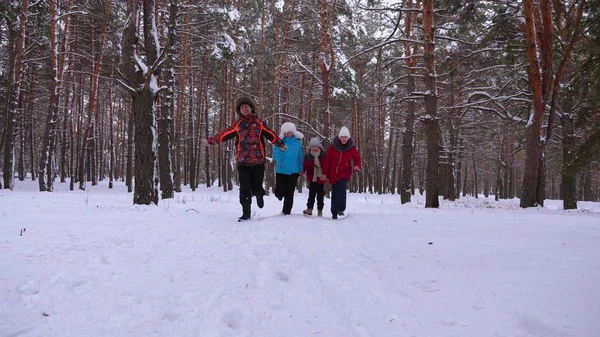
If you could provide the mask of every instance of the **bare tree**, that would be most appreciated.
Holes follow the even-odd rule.
[[[129,4],[128,11],[129,15],[128,22],[123,35],[122,81],[120,81],[132,97],[135,126],[135,179],[133,204],[158,204],[158,182],[156,161],[157,157],[156,110],[155,100],[160,91],[158,84],[158,74],[165,59],[164,55],[159,55],[160,48],[155,17],[155,0],[132,0]],[[143,40],[138,36],[138,22],[142,19]],[[138,54],[138,48],[144,51],[143,55]],[[143,41],[143,48],[139,45]]]

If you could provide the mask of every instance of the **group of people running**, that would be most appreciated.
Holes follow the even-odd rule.
[[[303,134],[297,130],[294,124],[290,122],[283,123],[279,136],[257,117],[255,103],[249,97],[241,97],[236,102],[236,108],[239,118],[232,126],[211,137],[201,140],[204,146],[221,143],[235,138],[237,167],[240,186],[239,198],[243,213],[239,218],[240,222],[251,218],[252,195],[256,200],[258,208],[264,207],[264,193],[263,184],[266,159],[265,152],[265,138],[275,146],[273,150],[273,159],[276,163],[275,171],[276,175],[275,196],[283,202],[282,214],[287,215],[291,214],[295,189],[299,176],[305,175],[309,185],[309,196],[304,214],[312,216],[316,200],[317,216],[323,216],[324,200],[324,185],[328,181],[331,186],[331,214],[333,219],[343,216],[346,209],[346,188],[353,172],[361,170],[361,157],[347,127],[342,127],[339,131],[338,136],[333,138],[328,149],[324,151],[321,141],[318,137],[311,138],[308,145],[309,149],[307,153],[303,153],[302,144]]]

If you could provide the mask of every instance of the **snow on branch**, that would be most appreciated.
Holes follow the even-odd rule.
[[[374,8],[367,7],[363,6],[360,4],[358,4],[358,8],[359,8],[366,11],[376,11],[374,12],[383,11],[406,12],[411,12],[422,13],[423,9],[422,7],[416,8],[411,8],[395,7],[391,6]]]
[[[56,17],[57,21],[60,20],[65,17],[70,15],[79,14],[84,15],[88,15],[89,13],[85,11],[71,11],[73,12],[68,12],[63,14]]]
[[[525,119],[521,117],[513,115],[508,112],[507,108],[502,105],[497,101],[497,97],[492,97],[489,93],[485,92],[475,92],[469,95],[467,104],[456,105],[456,108],[471,108],[482,111],[486,111],[494,113],[503,119],[512,121],[520,123],[525,123]],[[471,99],[477,96],[482,96],[488,99],[475,102],[471,102]],[[481,104],[486,104],[490,103],[501,109],[493,108],[495,107],[484,106]]]
[[[308,73],[321,85],[323,85],[322,81],[320,79],[316,74],[303,64],[301,59],[296,55],[294,55],[294,58],[297,64],[301,67]]]
[[[482,49],[481,49],[473,51],[465,51],[462,56],[465,58],[471,57],[477,54],[488,52],[496,52],[496,51],[500,52],[504,50],[501,48],[484,48]]]
[[[302,124],[313,132],[318,136],[323,139],[327,139],[329,138],[321,134],[315,129],[307,122],[295,116],[284,113],[276,113],[266,118],[265,119],[265,120],[272,119],[275,117],[280,116],[294,119]]]
[[[500,65],[496,65],[485,68],[472,70],[471,72],[473,73],[477,73],[495,69],[504,68],[518,68],[522,66],[527,66],[523,64],[519,65],[514,65],[502,64]]]
[[[139,68],[142,72],[144,75],[145,78],[148,72],[148,68],[142,59],[138,56],[137,52],[134,52],[134,59]]]
[[[453,41],[469,45],[478,45],[481,43],[467,41],[459,39],[453,38],[447,36],[439,35],[435,35],[436,40],[437,39]]]
[[[422,41],[417,40],[402,38],[399,38],[391,40],[386,40],[386,41],[366,49],[360,52],[359,53],[352,57],[342,64],[342,68],[344,66],[356,58],[365,54],[369,52],[383,47],[387,45],[396,43],[397,42],[407,42],[422,45],[425,43]]]
[[[113,79],[118,82],[121,86],[132,94],[136,92],[136,90],[130,86],[128,84],[117,78]]]

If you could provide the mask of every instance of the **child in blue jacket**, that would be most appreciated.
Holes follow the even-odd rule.
[[[284,151],[277,147],[273,151],[273,158],[276,162],[276,166],[275,170],[276,176],[275,196],[280,200],[284,200],[282,212],[285,215],[289,215],[292,209],[294,194],[299,174],[303,171],[303,153],[301,141],[304,137],[296,128],[294,124],[290,122],[286,122],[281,127],[280,137],[288,150]]]

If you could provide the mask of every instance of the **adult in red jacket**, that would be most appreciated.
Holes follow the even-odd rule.
[[[344,126],[340,130],[338,136],[332,139],[331,144],[326,152],[323,165],[323,170],[329,181],[332,188],[331,206],[332,218],[337,220],[338,216],[343,216],[346,208],[346,191],[348,182],[350,179],[353,171],[360,171],[361,167],[361,158],[354,141],[351,137],[348,128]]]
[[[285,151],[287,148],[280,138],[270,129],[256,116],[255,105],[253,101],[247,97],[240,97],[236,103],[236,108],[239,118],[232,126],[211,137],[202,140],[202,145],[205,146],[221,143],[230,139],[235,139],[236,149],[237,168],[240,184],[239,198],[243,209],[243,214],[239,219],[240,221],[250,219],[251,215],[251,199],[254,194],[259,209],[264,206],[264,201],[263,197],[264,193],[263,184],[266,158],[264,137]]]

